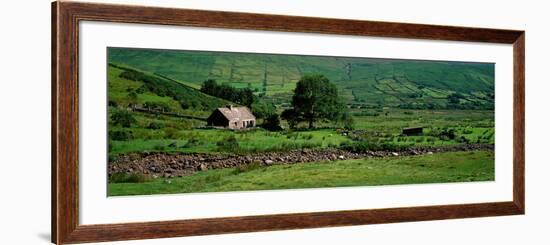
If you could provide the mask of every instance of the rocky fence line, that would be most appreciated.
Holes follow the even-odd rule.
[[[440,147],[417,147],[398,152],[386,151],[369,151],[358,153],[336,149],[307,149],[284,152],[255,153],[246,155],[224,154],[175,153],[132,153],[118,156],[116,160],[108,163],[108,172],[110,176],[116,173],[138,173],[153,177],[162,177],[166,178],[179,177],[190,175],[198,171],[204,171],[209,169],[213,169],[237,167],[253,163],[260,163],[267,166],[272,165],[291,164],[321,161],[333,161],[349,159],[355,159],[371,157],[389,157],[428,154],[443,152],[468,151],[479,150],[494,150],[494,145],[486,144],[469,144]]]

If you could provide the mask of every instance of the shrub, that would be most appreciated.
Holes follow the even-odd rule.
[[[296,140],[298,137],[298,133],[294,132],[289,132],[288,134],[287,132],[286,138],[288,139],[292,139]]]
[[[246,164],[239,166],[233,170],[233,174],[237,174],[247,172],[258,169],[262,168],[262,166],[260,162],[251,162],[253,163]]]
[[[352,117],[350,113],[346,112],[344,113],[343,113],[340,120],[343,122],[344,129],[349,130],[353,130],[355,126],[355,121],[353,117]]]
[[[311,140],[313,137],[313,135],[311,134],[304,134],[306,135],[302,135],[303,139],[307,140]]]
[[[450,129],[444,128],[439,134],[439,138],[443,140],[452,140],[456,138],[456,133],[455,129]]]
[[[230,135],[232,136],[227,137],[216,143],[218,150],[223,151],[237,151],[239,148],[240,147],[238,142],[234,135]]]
[[[116,101],[110,100],[108,102],[108,106],[114,107],[118,107],[118,103]]]
[[[164,128],[164,124],[157,122],[150,122],[146,128],[151,129],[159,129]]]
[[[305,142],[301,144],[300,147],[302,149],[304,149],[319,148],[323,145],[322,144],[321,142]]]
[[[457,138],[456,141],[460,143],[470,143],[470,140],[465,137],[466,136],[461,136]]]
[[[110,131],[109,134],[110,140],[123,141],[125,141],[133,139],[133,132],[129,130],[121,130],[119,131]]]
[[[145,182],[150,181],[149,177],[143,174],[139,173],[113,173],[109,178],[109,183],[141,183]]]
[[[199,139],[195,138],[196,137],[191,137],[191,139],[190,137],[184,146],[182,147],[187,148],[193,147],[199,145],[200,142]]]
[[[142,94],[147,91],[147,87],[143,85],[141,86],[137,89],[134,91],[138,94]]]
[[[165,146],[161,144],[158,144],[154,146],[153,149],[157,151],[163,151],[167,148]]]
[[[118,156],[112,154],[108,154],[108,162],[112,162],[118,159]]]
[[[138,97],[137,93],[134,91],[130,91],[132,92],[129,92],[127,96],[130,101],[134,103],[137,101]]]
[[[462,94],[456,93],[455,93],[448,95],[447,98],[449,104],[452,104],[456,105],[460,103],[460,99],[464,99],[464,96]]]
[[[204,181],[207,182],[215,182],[221,180],[222,176],[220,174],[216,174],[214,175],[210,175],[205,177]]]
[[[185,110],[190,108],[190,104],[188,102],[184,101],[180,101],[180,104],[181,108]]]
[[[469,129],[465,128],[467,129],[463,129],[462,132],[464,134],[472,134],[473,132],[473,130]]]
[[[262,127],[268,130],[273,131],[278,131],[282,130],[281,126],[280,125],[280,120],[279,115],[275,114],[271,114],[266,117],[262,125]]]
[[[170,139],[177,139],[181,137],[180,133],[177,129],[170,127],[169,128],[165,128],[164,131],[165,138]]]
[[[114,125],[119,125],[127,128],[131,126],[131,124],[136,123],[136,119],[132,116],[134,115],[129,111],[123,110],[115,110],[111,115],[111,120]]]

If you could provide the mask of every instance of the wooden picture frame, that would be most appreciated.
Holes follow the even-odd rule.
[[[229,233],[358,225],[462,218],[525,214],[524,138],[524,73],[525,31],[397,23],[288,16],[165,8],[153,7],[98,4],[59,1],[52,4],[52,123],[52,198],[52,242],[58,244],[144,239]],[[89,225],[79,225],[79,85],[78,81],[79,65],[79,21],[97,21],[202,27],[277,31],[382,37],[513,44],[513,118],[513,201],[505,202],[483,203],[340,211],[198,219],[136,223]]]

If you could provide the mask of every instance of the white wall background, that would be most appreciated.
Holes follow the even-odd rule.
[[[547,70],[550,40],[548,7],[544,1],[469,1],[415,1],[399,0],[367,1],[270,0],[260,1],[234,0],[230,1],[200,0],[189,1],[179,0],[150,1],[142,0],[127,0],[118,2],[150,4],[190,8],[360,19],[517,29],[527,30],[526,71],[526,140],[527,215],[521,216],[499,217],[332,228],[193,237],[112,243],[117,244],[282,244],[286,243],[295,244],[403,244],[549,244],[548,229],[550,214],[549,180],[546,175],[550,173],[550,160],[546,152],[548,133],[549,80]],[[50,23],[50,2],[45,0],[7,1],[0,10],[1,37],[0,42],[0,108],[3,112],[0,117],[0,204],[0,244],[48,244],[50,233]],[[102,2],[117,2],[115,1],[96,0]]]

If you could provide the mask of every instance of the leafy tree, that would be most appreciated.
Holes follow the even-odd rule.
[[[305,75],[297,82],[292,101],[293,111],[288,111],[284,117],[290,117],[294,122],[304,121],[308,122],[309,128],[313,128],[315,122],[321,119],[325,119],[333,121],[338,121],[341,117],[341,113],[344,113],[347,109],[340,101],[338,95],[338,91],[335,85],[329,82],[328,78],[322,75]]]
[[[267,118],[268,117],[273,114],[276,114],[276,109],[274,105],[261,99],[257,99],[252,105],[252,112],[256,118],[261,119]]]
[[[183,100],[179,102],[181,103],[180,104],[181,108],[185,110],[190,108],[190,106],[188,102]]]
[[[131,126],[131,124],[136,123],[136,119],[133,116],[131,112],[124,110],[115,110],[111,115],[111,120],[114,125],[120,125],[127,128]]]
[[[262,125],[262,127],[268,130],[273,131],[278,131],[282,129],[280,125],[280,120],[279,115],[275,114],[270,114],[272,115],[267,116],[264,121]]]
[[[109,131],[109,136],[111,140],[120,141],[125,141],[130,140],[134,138],[133,133],[132,131],[128,130],[120,130],[118,131]],[[109,147],[112,147],[110,143],[109,142]]]
[[[143,85],[141,86],[137,89],[135,91],[136,93],[141,94],[145,93],[147,91],[147,87]]]
[[[211,79],[207,79],[209,80],[205,80],[202,85],[200,91],[204,93],[212,95],[215,94],[216,89],[218,85],[215,80]]]
[[[238,104],[245,105],[252,108],[252,105],[257,99],[255,95],[253,94],[253,90],[249,88],[238,89],[230,86],[226,84],[218,84],[214,79],[209,79],[204,81],[201,87],[200,91],[206,94],[225,99]]]
[[[135,105],[137,103],[138,97],[137,93],[134,91],[130,91],[127,96],[130,105]]]
[[[340,119],[343,123],[344,129],[349,130],[353,130],[355,122],[352,116],[347,112],[345,112],[341,114],[341,118]]]
[[[289,125],[290,128],[296,128],[297,124],[301,121],[303,120],[303,119],[299,117],[298,113],[293,109],[285,109],[281,114],[281,118],[287,121]]]
[[[118,107],[118,103],[116,101],[110,100],[108,102],[108,106],[114,107]]]
[[[247,88],[243,89],[239,89],[235,99],[234,100],[235,103],[239,103],[240,104],[248,106],[246,107],[251,107],[255,100],[255,97],[252,90],[250,88]]]
[[[465,97],[463,96],[462,95],[457,93],[453,93],[453,94],[448,95],[447,99],[449,104],[458,105],[460,103],[460,99],[462,99]]]

